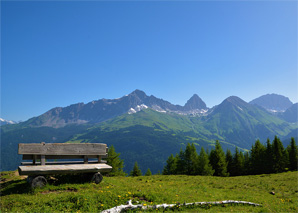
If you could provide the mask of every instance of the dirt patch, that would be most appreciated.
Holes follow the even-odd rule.
[[[133,200],[138,201],[148,201],[146,202],[150,201],[149,202],[151,201],[144,196],[133,196]]]
[[[21,174],[20,176],[18,171],[15,171],[14,174],[15,176],[19,176],[21,180],[22,179],[25,179],[29,176],[23,175],[21,177]]]

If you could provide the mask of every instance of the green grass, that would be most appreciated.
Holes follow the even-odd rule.
[[[31,190],[26,181],[20,177],[15,175],[15,172],[1,172],[1,212],[98,212],[119,205],[124,204],[131,198],[134,202],[138,201],[142,204],[150,205],[166,203],[171,204],[176,203],[210,201],[235,200],[247,201],[262,204],[262,207],[258,207],[243,205],[210,206],[198,207],[186,207],[176,208],[175,211],[188,211],[237,212],[298,212],[298,193],[297,182],[298,172],[290,172],[278,174],[234,177],[175,176],[164,176],[156,175],[152,176],[130,177],[105,177],[99,185],[86,182],[79,182],[80,178],[76,176],[72,176],[64,177],[64,180],[51,179],[46,187],[39,189]],[[270,194],[271,190],[275,192],[275,195]]]

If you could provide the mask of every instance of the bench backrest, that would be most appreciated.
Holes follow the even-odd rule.
[[[18,154],[23,154],[23,160],[33,160],[35,164],[35,160],[40,159],[42,161],[45,159],[75,159],[84,158],[84,161],[88,162],[88,158],[97,158],[99,162],[103,158],[107,157],[107,153],[108,149],[106,144],[98,143],[85,143],[79,144],[57,143],[46,143],[29,143],[28,144],[20,143],[18,149]]]

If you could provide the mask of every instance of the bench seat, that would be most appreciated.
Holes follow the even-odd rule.
[[[81,164],[51,165],[45,165],[25,166],[19,166],[18,169],[20,175],[43,175],[64,174],[85,173],[107,172],[111,171],[112,167],[106,164],[102,164],[99,163],[95,164]]]
[[[69,164],[83,164],[86,162],[82,161],[48,161],[47,160],[46,165],[52,165]],[[105,160],[101,160],[99,163],[98,160],[88,160],[88,164],[92,164],[97,163],[95,164],[101,163],[105,163],[106,165],[107,161]],[[32,163],[34,162],[21,162],[21,165],[30,166],[28,165],[41,165],[41,162],[37,162],[34,164]]]

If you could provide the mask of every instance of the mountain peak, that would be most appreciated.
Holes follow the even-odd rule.
[[[187,102],[184,107],[185,110],[203,109],[207,109],[207,107],[205,103],[206,102],[203,102],[201,98],[196,94],[194,94]]]
[[[269,94],[261,96],[260,97],[255,99],[248,103],[253,104],[254,104],[262,107],[269,111],[273,111],[271,112],[277,111],[277,112],[286,110],[294,104],[286,97],[281,95],[275,94]]]
[[[249,104],[240,98],[236,96],[231,96],[227,98],[222,102],[222,104],[225,103],[229,103],[235,105],[245,105]]]
[[[138,89],[134,90],[131,94],[130,92],[130,95],[136,96],[142,99],[142,98],[147,97],[146,93],[144,91]]]
[[[7,120],[0,118],[0,126],[10,124],[16,124],[17,122],[9,120]]]

